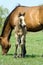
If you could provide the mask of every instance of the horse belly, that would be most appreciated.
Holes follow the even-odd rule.
[[[25,18],[27,27],[28,30],[33,31],[38,31],[42,29],[43,21],[43,10],[41,10],[41,11],[37,8],[33,9],[32,10],[30,9],[27,13]]]
[[[40,25],[39,18],[39,11],[35,10],[36,11],[32,10],[31,12],[27,13],[26,17],[25,18],[26,23],[28,28],[34,28]]]

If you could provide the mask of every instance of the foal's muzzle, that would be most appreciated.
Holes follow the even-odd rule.
[[[23,25],[23,28],[27,27],[25,26],[27,25]]]

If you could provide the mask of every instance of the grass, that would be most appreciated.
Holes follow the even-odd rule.
[[[27,49],[26,57],[24,58],[14,58],[15,46],[15,38],[13,32],[10,40],[11,46],[11,47],[9,51],[7,56],[3,56],[1,53],[2,53],[1,49],[1,45],[0,47],[0,65],[43,65],[43,31],[39,31],[41,32],[34,32],[36,33],[31,32],[27,33],[26,40],[26,51]]]

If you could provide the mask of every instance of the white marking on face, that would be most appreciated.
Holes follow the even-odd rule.
[[[24,16],[20,16],[20,19],[22,19],[22,26],[26,25],[24,18]]]

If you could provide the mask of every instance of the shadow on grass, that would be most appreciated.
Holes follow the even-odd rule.
[[[15,54],[8,54],[5,56],[13,56]]]
[[[43,57],[43,55],[37,55],[34,54],[30,55],[26,55],[25,58],[32,58],[39,57]],[[14,54],[7,54],[7,56],[14,56]]]
[[[31,58],[38,57],[43,57],[43,55],[37,55],[31,54],[33,55],[26,55],[25,57],[29,58],[30,56]]]

